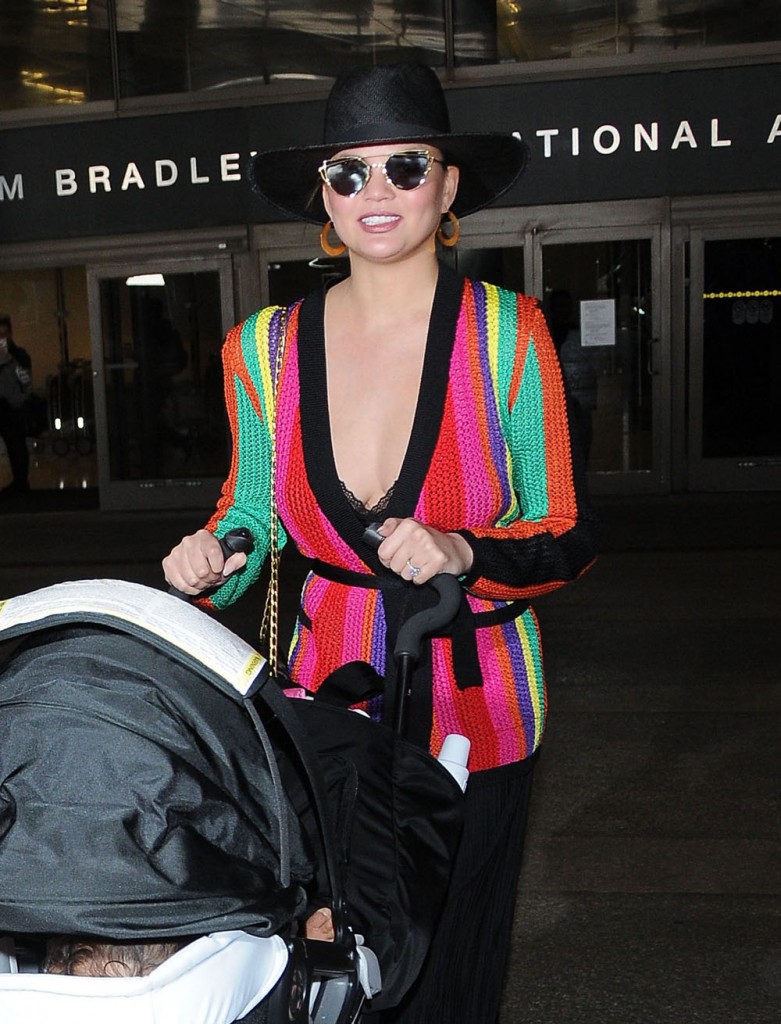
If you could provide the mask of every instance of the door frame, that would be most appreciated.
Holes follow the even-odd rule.
[[[525,291],[539,300],[543,299],[543,249],[546,244],[650,239],[653,304],[651,329],[653,362],[651,367],[653,412],[652,469],[646,472],[588,473],[590,491],[603,494],[669,493],[671,486],[672,447],[671,443],[673,374],[670,287],[671,241],[669,202],[665,199],[608,203],[590,203],[487,210],[470,217],[463,226],[460,244],[482,247],[523,246]]]
[[[99,497],[100,508],[104,510],[198,508],[212,507],[219,495],[223,477],[193,477],[170,479],[111,480],[110,472],[109,431],[100,288],[102,280],[147,273],[177,274],[216,271],[220,276],[220,312],[223,336],[235,322],[233,267],[231,255],[211,256],[196,256],[185,259],[153,258],[146,253],[126,262],[94,262],[86,265],[88,305],[91,343]]]
[[[781,237],[781,210],[767,209],[767,219],[761,223],[747,222],[740,225],[723,223],[691,228],[688,239],[689,279],[689,357],[687,455],[689,489],[700,491],[750,491],[781,490],[781,453],[773,457],[750,459],[736,457],[706,458],[702,457],[704,392],[704,249],[707,241],[760,238],[770,236]]]
[[[672,331],[675,388],[673,394],[673,469],[672,483],[674,491],[728,491],[781,490],[781,473],[777,467],[766,467],[750,474],[723,460],[713,460],[714,465],[706,467],[698,455],[693,465],[693,403],[702,408],[702,362],[700,358],[698,373],[694,371],[692,352],[695,332],[699,331],[698,345],[702,346],[704,272],[701,241],[721,238],[781,235],[781,191],[673,199],[670,204],[671,243],[672,255],[671,263]]]

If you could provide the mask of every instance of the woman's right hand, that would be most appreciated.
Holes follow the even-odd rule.
[[[194,534],[184,537],[163,560],[162,565],[166,581],[173,587],[183,593],[194,596],[223,582],[225,578],[246,564],[246,554],[242,552],[234,552],[226,561],[219,542],[210,531],[202,529]]]

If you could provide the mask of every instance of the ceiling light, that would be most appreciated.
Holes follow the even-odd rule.
[[[165,280],[163,275],[158,273],[150,273],[148,274],[141,274],[128,277],[124,283],[128,286],[149,286],[154,287],[165,286]]]

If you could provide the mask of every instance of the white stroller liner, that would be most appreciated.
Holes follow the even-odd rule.
[[[41,1024],[46,1021],[55,1021],[59,1024],[173,1024],[180,1021],[187,1024],[229,1024],[244,1016],[266,997],[282,976],[288,961],[288,948],[280,936],[256,937],[240,931],[230,931],[200,937],[174,954],[146,977],[114,978],[71,977],[53,974],[10,973],[15,966],[13,959],[0,952],[0,1017],[4,1024]]]
[[[163,649],[175,650],[180,658],[236,692],[243,697],[249,695],[267,676],[267,665],[262,655],[218,622],[194,607],[162,591],[121,580],[72,580],[0,602],[0,639],[48,627],[76,622],[120,623],[130,634],[150,639]]]

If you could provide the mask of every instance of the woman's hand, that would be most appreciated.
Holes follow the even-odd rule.
[[[386,538],[377,550],[381,563],[404,578],[418,584],[424,583],[443,571],[460,577],[472,567],[473,552],[466,540],[458,534],[440,532],[411,518],[402,519],[388,518],[380,525],[379,532]]]
[[[166,581],[176,589],[186,594],[194,596],[218,584],[246,563],[246,554],[242,552],[234,552],[226,561],[219,543],[212,533],[202,529],[191,535],[187,536],[163,559],[162,566]]]

